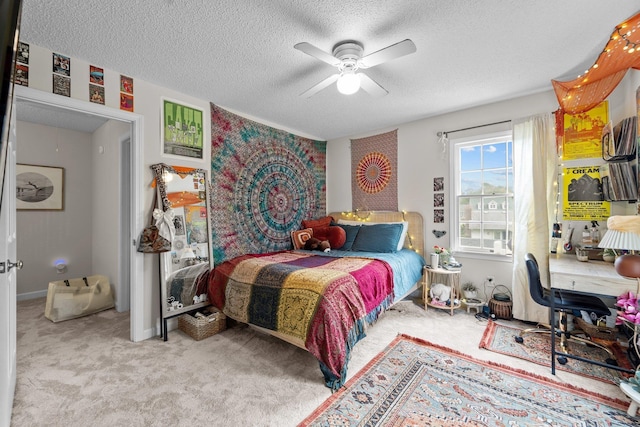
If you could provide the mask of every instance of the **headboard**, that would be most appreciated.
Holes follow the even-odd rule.
[[[350,211],[346,212],[335,212],[329,213],[336,221],[340,219],[351,220],[358,220],[363,222],[393,222],[408,221],[408,228],[407,237],[404,243],[404,247],[415,250],[419,254],[424,257],[425,256],[423,219],[422,215],[418,212],[388,211],[361,211],[353,212]]]

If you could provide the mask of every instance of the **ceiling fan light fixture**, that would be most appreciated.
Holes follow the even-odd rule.
[[[351,71],[344,71],[338,79],[337,84],[337,88],[339,92],[345,95],[350,95],[356,93],[360,88],[360,76]]]

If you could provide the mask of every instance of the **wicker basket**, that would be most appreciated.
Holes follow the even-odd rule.
[[[209,308],[202,311],[203,317],[196,317],[188,313],[183,315],[178,318],[178,325],[179,329],[198,341],[211,336],[226,329],[226,316],[221,312],[214,308]]]
[[[512,311],[513,303],[511,299],[511,293],[507,287],[503,285],[498,285],[492,290],[491,298],[488,303],[490,313],[494,314],[496,318],[508,320],[512,320]],[[496,294],[496,290],[499,288],[503,288],[508,293],[504,294]]]
[[[606,341],[615,341],[617,338],[618,329],[614,327],[615,328],[609,328],[605,326],[597,326],[589,323],[585,321],[579,317],[575,317],[574,322],[578,328],[585,332],[589,337],[598,339]]]

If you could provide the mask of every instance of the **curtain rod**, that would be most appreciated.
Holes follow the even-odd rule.
[[[458,129],[450,131],[440,132],[437,133],[437,136],[440,137],[444,135],[448,135],[449,133],[453,133],[468,130],[484,127],[511,122],[511,120],[505,120],[503,121],[496,122],[480,125]]]

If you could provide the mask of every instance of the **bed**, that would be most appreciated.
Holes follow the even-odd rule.
[[[208,275],[208,296],[212,304],[223,311],[228,317],[246,323],[308,351],[317,358],[327,386],[334,390],[342,386],[346,378],[349,355],[354,345],[365,336],[366,329],[396,302],[415,290],[420,282],[424,264],[422,216],[414,212],[360,212],[355,228],[359,230],[352,250],[332,250],[326,253],[301,249],[260,254],[242,255],[217,265]],[[381,226],[376,225],[369,228],[372,223],[393,223],[405,221],[406,237],[399,240],[398,247],[386,252],[378,252]],[[373,251],[367,251],[371,246],[357,244],[358,240],[365,242],[365,235],[375,235]],[[331,213],[336,221],[354,220],[351,214]]]

